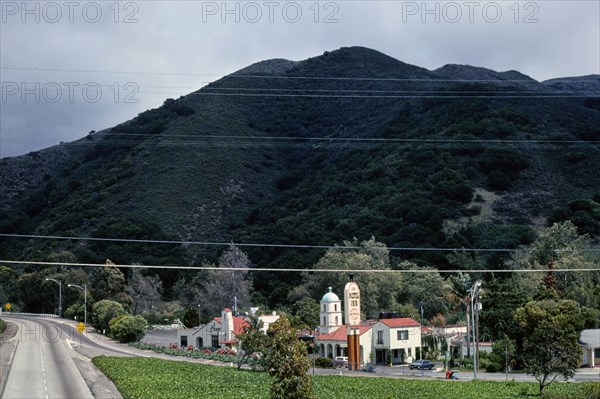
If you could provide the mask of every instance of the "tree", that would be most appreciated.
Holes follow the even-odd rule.
[[[251,356],[257,354],[262,357],[267,345],[267,335],[262,330],[263,323],[258,317],[252,316],[249,321],[249,325],[245,326],[242,333],[238,337],[240,341],[240,352],[238,358],[238,369],[244,364],[247,363]]]
[[[125,314],[112,319],[109,323],[110,331],[110,335],[114,338],[123,343],[137,342],[143,338],[146,332],[147,322],[142,316],[134,316]]]
[[[93,270],[90,276],[90,284],[92,288],[92,296],[97,300],[109,299],[120,303],[128,309],[132,302],[131,297],[124,292],[126,287],[124,274],[115,266],[113,262],[107,259],[105,263],[105,266],[96,268]]]
[[[121,304],[117,302],[105,299],[97,302],[93,304],[92,311],[92,319],[91,323],[94,328],[99,331],[105,331],[109,332],[110,328],[109,323],[113,318],[126,314],[126,312]]]
[[[218,267],[225,270],[211,270],[201,271],[191,278],[183,278],[177,281],[173,290],[184,306],[193,307],[200,305],[200,318],[205,321],[220,313],[223,308],[233,306],[235,296],[239,304],[249,305],[249,298],[250,284],[246,278],[248,273],[244,270],[234,270],[238,268],[246,268],[250,266],[250,261],[246,255],[233,244],[226,250],[219,260]],[[204,267],[214,267],[214,265],[206,263]]]
[[[532,243],[531,250],[524,260],[525,266],[531,269],[550,269],[542,277],[533,274],[527,277],[521,277],[522,281],[538,292],[536,298],[543,298],[560,297],[564,299],[571,299],[577,301],[580,305],[594,308],[600,311],[600,272],[594,271],[585,271],[581,269],[598,269],[597,260],[590,259],[585,252],[587,236],[578,234],[576,225],[569,221],[556,223],[547,229],[541,232],[537,240]],[[568,273],[560,270],[570,270]]]
[[[540,396],[545,387],[562,377],[566,380],[573,377],[576,369],[579,365],[581,350],[578,344],[578,339],[581,331],[597,323],[598,313],[589,309],[580,307],[576,302],[568,300],[546,300],[542,301],[531,301],[517,310],[515,315],[524,336],[522,355],[526,372],[534,376],[539,384]]]
[[[409,262],[402,262],[399,266],[400,269],[418,269],[430,272],[409,273],[405,273],[399,292],[401,301],[411,303],[418,309],[422,308],[423,312],[423,318],[428,319],[440,314],[447,314],[447,299],[449,290],[449,286],[436,269],[430,268],[420,268],[413,263]]]
[[[182,319],[182,322],[185,326],[189,328],[197,326],[199,326],[200,322],[198,311],[195,307],[192,307],[188,308],[184,315]]]
[[[308,357],[306,345],[298,339],[296,331],[291,327],[290,320],[283,315],[279,320],[271,325],[267,333],[268,338],[265,361],[265,365],[270,374],[274,379],[271,386],[270,393],[270,399],[312,399],[315,397],[312,390],[312,381],[308,375],[310,364]]]
[[[517,308],[521,307],[531,299],[523,289],[511,278],[500,279],[496,278],[487,282],[485,288],[481,296],[482,310],[480,311],[479,320],[481,339],[485,341],[495,341],[503,338],[507,336],[517,341],[519,346],[522,342],[523,336],[520,328],[514,316]]]
[[[14,296],[14,288],[16,283],[17,275],[12,269],[4,265],[0,265],[0,304],[4,304],[11,301]]]
[[[139,313],[149,312],[156,304],[160,303],[162,288],[162,282],[157,275],[151,276],[144,276],[141,269],[133,269],[129,283],[126,287],[126,292],[132,299],[131,312],[135,315]]]
[[[506,337],[495,341],[492,345],[492,352],[489,357],[491,362],[498,363],[503,371],[509,371],[511,367],[515,362],[516,348],[516,344],[511,338]]]
[[[294,313],[293,321],[293,325],[297,328],[311,329],[316,328],[319,324],[319,303],[312,298],[305,298],[295,303],[293,307]]]
[[[384,245],[372,239],[359,243],[355,242],[345,242],[342,247],[327,250],[325,254],[317,263],[314,268],[319,270],[334,269],[379,270],[391,270],[388,248]],[[401,279],[399,274],[373,272],[375,273],[361,272],[354,275],[354,281],[359,285],[361,292],[361,308],[365,317],[377,316],[378,312],[393,309],[398,306],[396,295],[401,290]],[[304,277],[304,285],[313,297],[320,297],[326,292],[328,287],[333,287],[334,292],[343,293],[344,286],[349,281],[347,275],[340,273],[315,273],[305,272]],[[350,247],[360,246],[360,249],[350,249],[343,247]]]
[[[247,255],[233,244],[231,244],[227,251],[222,254],[219,260],[218,267],[223,270],[213,271],[205,286],[205,295],[200,298],[200,304],[209,310],[209,314],[218,314],[223,308],[233,306],[235,297],[238,304],[249,304],[249,285],[246,279],[248,271],[236,269],[249,267],[251,263]]]

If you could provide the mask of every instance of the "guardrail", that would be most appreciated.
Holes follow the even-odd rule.
[[[33,313],[19,312],[6,312],[0,311],[0,316],[24,316],[45,317],[51,317],[58,318],[58,315],[54,314]]]

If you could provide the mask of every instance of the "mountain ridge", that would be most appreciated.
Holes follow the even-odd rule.
[[[0,187],[8,194],[0,209],[0,232],[83,237],[320,245],[331,245],[354,239],[365,240],[372,236],[392,247],[516,247],[529,241],[534,230],[560,214],[553,212],[579,200],[592,201],[600,183],[595,171],[600,169],[598,115],[593,97],[534,97],[548,86],[514,71],[498,72],[470,66],[445,66],[434,71],[404,63],[382,53],[361,47],[348,47],[301,61],[277,59],[255,63],[176,100],[168,98],[161,107],[140,113],[137,117],[79,140],[21,156],[0,159]],[[53,251],[71,251],[79,261],[157,264],[200,264],[219,255],[219,247],[36,241],[0,238],[0,253],[5,258],[46,260]],[[254,247],[247,250],[256,266],[310,268],[322,253],[317,249],[304,251]],[[256,289],[272,303],[285,300],[286,290],[295,283],[266,274],[256,281]],[[439,254],[397,253],[401,257],[443,269],[449,261]],[[167,288],[177,277],[177,273],[160,272]],[[580,215],[580,226],[594,229],[595,221]],[[485,261],[502,262],[500,257]]]

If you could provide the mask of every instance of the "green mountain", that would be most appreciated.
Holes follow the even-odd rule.
[[[344,240],[376,238],[391,247],[426,247],[513,248],[533,240],[535,228],[553,220],[573,219],[586,232],[600,235],[600,100],[600,75],[538,82],[516,71],[498,72],[469,66],[448,65],[433,71],[407,64],[368,48],[344,48],[299,62],[277,59],[256,63],[196,91],[104,131],[92,132],[82,139],[18,157],[0,159],[0,185],[3,195],[0,210],[0,233],[131,239],[315,245],[341,244]],[[214,260],[223,247],[209,246],[102,241],[48,240],[0,237],[0,258],[46,261],[52,252],[71,251],[79,261],[176,265]],[[257,266],[310,268],[324,251],[317,249],[267,247],[242,247]],[[274,304],[283,301],[289,288],[298,281],[299,276],[262,273],[254,280],[254,288]],[[448,266],[445,252],[396,250],[392,255],[443,268]],[[163,271],[161,276],[169,288],[179,273]],[[498,255],[486,257],[486,263],[502,267],[503,257]]]

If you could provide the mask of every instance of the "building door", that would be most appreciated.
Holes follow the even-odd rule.
[[[375,360],[376,364],[385,364],[386,362],[386,357],[385,352],[387,351],[383,350],[377,349],[375,353]]]

